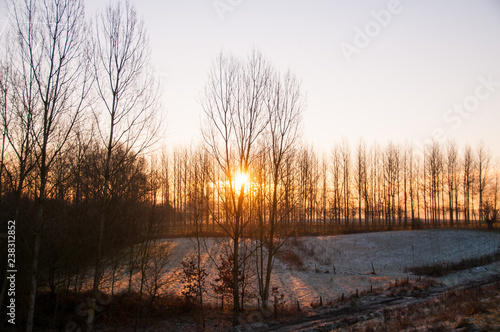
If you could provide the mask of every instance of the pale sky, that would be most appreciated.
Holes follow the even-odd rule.
[[[173,145],[199,141],[202,109],[199,101],[213,60],[220,51],[243,57],[253,48],[259,49],[278,69],[290,69],[302,82],[302,91],[307,94],[307,107],[304,113],[304,141],[326,151],[345,136],[354,146],[361,136],[369,143],[375,140],[382,144],[390,140],[398,143],[420,141],[431,138],[433,132],[440,133],[438,138],[453,137],[461,146],[468,142],[474,145],[481,139],[500,157],[500,0],[419,0],[381,1],[299,0],[135,0],[135,5],[148,30],[154,64],[163,86],[163,104],[167,114],[167,143]],[[99,0],[87,0],[86,4],[88,16],[103,6]]]

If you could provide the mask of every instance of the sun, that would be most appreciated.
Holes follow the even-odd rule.
[[[245,186],[249,179],[249,178],[248,174],[244,173],[237,173],[234,178],[235,188],[240,188],[243,186]]]

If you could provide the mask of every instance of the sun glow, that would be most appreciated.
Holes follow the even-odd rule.
[[[237,173],[234,178],[235,188],[238,189],[246,185],[249,179],[249,178],[248,174],[244,173]]]

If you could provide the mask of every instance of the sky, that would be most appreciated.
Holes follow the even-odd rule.
[[[147,27],[152,51],[152,64],[162,84],[162,103],[166,118],[166,143],[172,145],[185,145],[201,140],[200,127],[202,113],[201,100],[211,64],[220,52],[245,57],[253,49],[259,50],[279,70],[291,70],[302,82],[302,91],[307,97],[307,106],[303,114],[304,142],[326,152],[343,139],[348,139],[354,146],[361,138],[368,142],[414,143],[417,147],[433,138],[444,143],[448,137],[462,146],[483,140],[496,156],[500,156],[500,0],[420,0],[358,1],[322,0],[155,0],[132,1]],[[85,4],[88,17],[104,6],[100,0],[86,0]],[[0,24],[6,23],[4,12]]]

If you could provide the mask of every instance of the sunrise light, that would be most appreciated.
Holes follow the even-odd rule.
[[[234,178],[235,188],[238,189],[242,187],[243,186],[245,186],[249,179],[249,175],[246,173],[237,173]]]

